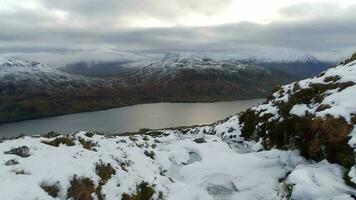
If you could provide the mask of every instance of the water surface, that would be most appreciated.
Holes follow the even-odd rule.
[[[0,137],[16,136],[22,134],[32,135],[33,134],[42,134],[50,131],[54,131],[62,133],[71,133],[82,130],[88,131],[93,130],[109,133],[118,133],[136,131],[142,128],[160,128],[212,123],[244,110],[249,107],[261,103],[265,99],[255,99],[253,100],[245,100],[225,102],[205,103],[165,103],[143,104],[99,111],[80,113],[45,118],[5,124],[0,124]]]

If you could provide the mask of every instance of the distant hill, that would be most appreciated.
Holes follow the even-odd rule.
[[[85,72],[92,76],[95,70],[88,70],[87,64],[79,65],[80,73],[67,73],[36,62],[11,59],[1,59],[0,66],[0,99],[2,103],[0,107],[0,123],[21,120],[79,112],[97,110],[144,103],[167,102],[207,102],[257,98],[261,98],[268,94],[274,85],[291,82],[297,78],[283,72],[272,69],[267,69],[251,65],[203,58],[167,58],[154,62],[144,67],[123,68],[108,77],[101,72],[101,77],[95,73],[95,77],[79,75]],[[97,64],[93,69],[100,68]],[[111,63],[111,66],[119,63]]]
[[[305,78],[319,74],[321,72],[326,70],[332,66],[336,64],[337,63],[325,61],[321,61],[314,57],[310,56],[307,56],[299,59],[289,60],[282,60],[278,61],[274,60],[268,60],[250,59],[246,59],[238,60],[240,59],[235,59],[236,62],[247,64],[256,65],[267,68],[268,69],[272,69],[279,70],[297,77],[301,78]]]

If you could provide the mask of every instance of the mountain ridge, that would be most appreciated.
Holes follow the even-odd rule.
[[[208,59],[179,59],[167,62],[155,62],[148,66],[122,73],[116,76],[104,77],[89,77],[67,73],[41,64],[31,65],[31,62],[13,62],[13,66],[1,66],[4,75],[0,82],[0,100],[5,103],[0,105],[0,123],[79,112],[97,110],[143,103],[170,102],[207,102],[256,98],[262,97],[269,93],[270,89],[273,85],[289,82],[296,79],[284,73],[273,70],[268,70],[253,66]],[[24,64],[29,65],[24,68]]]

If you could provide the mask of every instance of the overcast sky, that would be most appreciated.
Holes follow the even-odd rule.
[[[238,54],[244,52],[303,52],[314,55],[323,59],[332,59],[346,56],[356,50],[356,0],[351,0],[0,0],[0,53],[17,52],[58,52],[70,50],[91,49],[111,49],[137,51],[165,51],[232,52]]]

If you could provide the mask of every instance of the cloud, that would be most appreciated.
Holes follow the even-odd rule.
[[[143,18],[147,20],[150,19],[156,19],[163,22],[168,22],[173,24],[178,23],[177,20],[182,17],[193,14],[198,15],[211,15],[223,11],[233,0],[193,0],[195,1],[187,0],[119,0],[102,0],[99,2],[96,0],[64,0],[58,1],[38,0],[42,5],[49,9],[54,9],[63,11],[69,13],[70,16],[81,20],[85,23],[92,21],[100,21],[104,20],[107,21],[111,20],[112,25],[116,23],[122,26],[126,26],[130,25],[130,22]]]
[[[192,2],[187,0],[178,1],[168,0],[160,0],[156,1],[150,0],[141,1],[137,0],[125,0],[121,1],[103,0],[100,4],[88,3],[77,0],[63,0],[59,1],[40,1],[35,8],[20,7],[11,12],[0,12],[0,52],[59,52],[86,49],[115,49],[135,51],[169,51],[173,50],[182,51],[211,52],[230,52],[238,54],[242,52],[267,52],[272,50],[305,52],[325,58],[337,58],[356,50],[356,20],[355,6],[342,7],[330,3],[326,4],[297,4],[284,8],[279,12],[286,20],[277,20],[265,25],[249,22],[241,22],[211,26],[191,27],[180,26],[155,28],[134,28],[111,26],[114,21],[120,18],[124,19],[131,15],[144,16],[153,16],[173,21],[183,13],[199,12],[208,15],[224,8],[230,1],[225,1],[220,7],[215,5],[213,0],[205,1],[201,0]]]

